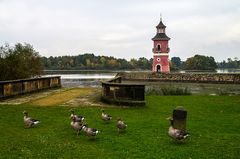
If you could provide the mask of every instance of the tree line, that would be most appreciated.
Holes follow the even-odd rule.
[[[117,58],[105,56],[96,56],[93,54],[82,54],[84,55],[70,56],[63,56],[53,57],[51,56],[47,58],[48,57],[43,57],[41,58],[43,65],[44,69],[49,70],[72,70],[70,69],[80,70],[84,69],[85,70],[89,69],[94,70],[109,70],[107,69],[116,70],[151,70],[152,68],[152,63],[153,59],[152,58],[148,60],[148,59],[144,57],[140,57],[139,59],[132,59],[128,61],[125,59]],[[193,57],[189,58],[185,61],[181,61],[180,57],[175,57],[171,58],[170,63],[170,68],[172,71],[177,70],[185,69],[186,70],[214,70],[217,68],[217,64],[214,59],[215,58],[211,57],[200,55],[196,55]]]
[[[224,69],[229,68],[240,68],[240,60],[236,57],[232,59],[230,58],[228,58],[227,61],[223,60],[223,61],[218,63],[218,68]]]
[[[234,59],[228,58],[227,61],[223,60],[222,62],[216,62],[214,58],[215,57],[210,56],[196,55],[194,56],[189,58],[185,61],[180,61],[182,60],[178,57],[172,57],[170,63],[171,61],[171,70],[208,70],[213,71],[216,69],[240,69],[240,61],[236,56]]]
[[[110,56],[96,56],[92,53],[88,53],[80,55],[75,56],[41,57],[38,52],[34,49],[32,45],[26,43],[24,44],[18,43],[13,46],[6,44],[0,47],[0,81],[6,80],[10,80],[28,78],[39,76],[43,74],[43,69],[50,70],[72,70],[70,69],[79,70],[143,70],[152,70],[152,64],[153,58],[149,59],[142,57],[135,59],[128,60],[121,58],[117,58]],[[230,58],[217,63],[213,57],[200,55],[196,55],[189,58],[185,61],[183,61],[178,57],[172,57],[170,61],[170,67],[171,71],[178,70],[214,70],[218,68],[240,68],[240,60],[237,58],[232,59]]]
[[[109,70],[107,69],[116,70],[131,70],[135,69],[142,70],[147,70],[151,69],[152,61],[152,59],[149,60],[144,57],[142,57],[138,59],[132,59],[128,61],[125,59],[119,58],[115,58],[111,56],[110,57],[106,56],[95,56],[94,54],[90,53],[86,53],[86,54],[74,56],[63,56],[53,57],[51,56],[47,58],[48,57],[42,57],[41,59],[44,69],[53,70],[72,70],[70,69],[79,70],[89,70],[87,69],[94,70]]]
[[[210,71],[215,71],[213,70],[217,69],[217,63],[215,61],[214,57],[210,56],[198,55],[198,54],[194,56],[189,58],[185,61],[180,61],[182,60],[178,57],[175,57],[171,58],[171,62],[172,70],[193,70]]]

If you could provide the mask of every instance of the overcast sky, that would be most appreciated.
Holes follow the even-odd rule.
[[[112,56],[129,59],[142,57],[151,58],[154,54],[151,52],[153,43],[151,39],[157,33],[155,27],[158,23],[162,12],[163,22],[167,27],[166,32],[171,39],[169,43],[170,49],[170,57],[178,56],[183,60],[196,54],[212,56],[218,61],[225,60],[223,59],[238,57],[240,60],[240,0],[0,0],[0,44],[8,43],[12,45],[18,42],[25,43],[29,43],[43,56],[51,56],[76,55],[86,53],[93,53],[96,55],[103,55]]]

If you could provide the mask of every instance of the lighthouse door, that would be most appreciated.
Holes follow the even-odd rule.
[[[158,65],[157,66],[156,72],[161,72],[161,67],[162,66]]]

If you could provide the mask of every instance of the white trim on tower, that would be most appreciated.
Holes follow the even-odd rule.
[[[155,53],[152,55],[157,56],[168,56],[170,54],[166,53]]]

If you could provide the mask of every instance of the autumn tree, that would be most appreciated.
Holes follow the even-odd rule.
[[[182,66],[182,62],[180,58],[181,57],[172,57],[170,61],[170,69],[173,71],[180,70]]]
[[[11,80],[27,78],[33,77],[42,74],[43,70],[41,60],[39,55],[30,44],[24,44],[18,43],[13,47],[12,47],[7,44],[4,44],[6,45],[0,47],[0,80]]]
[[[210,57],[201,55],[194,55],[196,56],[187,59],[184,65],[184,69],[189,70],[215,70],[217,67],[217,63],[216,63],[214,58],[211,55]]]
[[[180,68],[182,63],[180,57],[172,57],[171,60],[172,64],[177,68]]]

